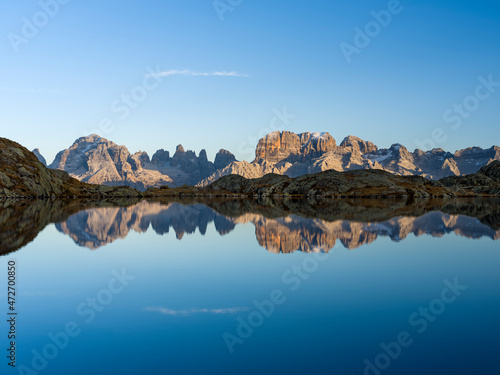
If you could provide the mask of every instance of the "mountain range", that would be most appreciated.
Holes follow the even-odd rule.
[[[494,240],[500,240],[500,230],[494,230],[473,217],[458,215],[451,215],[440,212],[430,212],[418,217],[396,217],[380,222],[360,222],[345,220],[328,221],[306,218],[294,214],[284,217],[268,218],[261,214],[249,213],[234,217],[227,217],[202,204],[185,205],[178,203],[165,204],[143,201],[133,207],[112,207],[88,209],[73,215],[63,222],[56,224],[57,230],[71,237],[77,245],[95,250],[120,238],[124,238],[132,231],[145,234],[150,228],[158,235],[164,235],[172,229],[180,241],[186,233],[193,234],[197,229],[202,236],[207,232],[208,224],[213,223],[216,231],[222,236],[231,232],[236,226],[251,223],[255,226],[255,234],[258,244],[273,253],[291,253],[295,251],[309,252],[320,251],[327,252],[333,248],[338,241],[346,248],[351,250],[373,242],[380,237],[387,237],[396,242],[404,240],[411,234],[416,236],[427,235],[438,237],[451,233],[468,238],[476,238],[488,237]]]
[[[387,237],[394,241],[402,241],[411,234],[416,236],[425,235],[440,237],[451,233],[473,239],[485,237],[500,241],[500,200],[493,198],[455,199],[397,200],[346,199],[338,200],[254,199],[165,199],[143,200],[136,198],[123,198],[105,201],[77,200],[26,200],[19,204],[14,204],[10,201],[0,201],[0,256],[17,250],[27,245],[50,223],[80,246],[96,249],[128,236],[132,232],[144,233],[150,230],[161,236],[173,231],[179,241],[187,234],[197,233],[204,235],[211,229],[222,235],[232,232],[237,226],[250,223],[255,227],[255,237],[261,246],[274,253],[329,251],[339,241],[345,248],[352,249],[372,242],[381,237]]]
[[[285,131],[271,133],[258,141],[255,153],[255,159],[250,163],[246,161],[237,161],[232,153],[222,148],[218,153],[213,162],[209,161],[205,150],[201,150],[198,154],[179,145],[173,155],[163,149],[155,152],[152,157],[141,151],[132,154],[125,146],[121,146],[96,135],[79,138],[72,146],[58,153],[48,168],[63,170],[82,182],[114,186],[125,185],[144,191],[151,187],[193,185],[204,187],[224,176],[236,174],[248,179],[259,178],[270,173],[294,178],[300,176],[330,170],[342,172],[363,169],[383,170],[401,176],[421,176],[430,180],[437,180],[445,177],[470,175],[477,172],[483,167],[500,158],[500,147],[494,146],[488,149],[473,147],[457,151],[453,154],[440,148],[427,151],[417,149],[411,152],[401,144],[393,144],[389,149],[379,148],[371,142],[349,135],[338,146],[335,139],[328,133],[315,133],[307,132],[299,134]],[[37,148],[33,152],[43,164],[48,165]]]

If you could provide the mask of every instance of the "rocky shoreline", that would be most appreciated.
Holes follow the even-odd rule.
[[[178,188],[161,187],[148,189],[144,194],[145,197],[175,196],[182,197],[288,197],[366,198],[432,198],[461,197],[485,197],[500,196],[500,179],[498,175],[500,168],[500,162],[494,162],[488,166],[482,168],[477,174],[461,177],[451,177],[437,181],[433,181],[417,176],[396,176],[388,172],[375,170],[361,170],[346,172],[329,171],[292,178],[280,175],[270,174],[258,179],[249,179],[236,175],[231,175],[223,177],[206,187],[192,187],[186,186]]]
[[[280,238],[295,238],[298,231],[325,244],[326,237],[317,234],[324,232],[325,228],[338,226],[334,232],[341,231],[341,222],[348,221],[351,229],[359,230],[361,223],[392,223],[395,233],[428,233],[443,234],[439,219],[443,215],[457,216],[461,215],[485,226],[497,240],[500,233],[500,199],[491,198],[405,199],[335,199],[321,198],[299,199],[287,198],[283,199],[269,198],[246,199],[160,197],[152,199],[137,198],[94,201],[85,199],[27,200],[0,201],[0,256],[11,253],[27,245],[48,225],[54,223],[59,231],[71,236],[79,244],[93,249],[125,236],[131,229],[145,231],[151,226],[160,233],[165,233],[170,225],[179,239],[186,233],[192,233],[198,226],[203,234],[208,222],[213,220],[219,234],[229,233],[237,223],[254,221],[260,244],[269,249],[278,249],[282,252],[290,252],[298,249],[307,250],[309,242],[282,242]],[[478,235],[476,223],[470,227],[463,220],[456,227],[451,220],[446,222],[450,231],[454,228],[472,238]],[[355,235],[347,248],[354,248],[363,242],[361,236]],[[318,232],[303,226],[307,219],[319,224]],[[416,227],[411,225],[417,219],[433,213],[437,213]],[[269,236],[264,233],[279,230],[288,236]],[[79,230],[87,233],[94,230],[94,243],[87,235],[78,236]],[[89,210],[97,210],[101,215],[88,215]],[[118,221],[111,226],[106,226],[113,220]],[[101,223],[108,229],[100,230]],[[331,245],[336,241],[326,241]]]
[[[38,160],[37,156],[22,146],[12,141],[0,137],[0,199],[73,199],[82,198],[98,200],[121,198],[192,197],[236,197],[240,198],[255,197],[319,197],[342,198],[423,198],[466,197],[483,197],[500,196],[500,161],[495,161],[480,169],[477,173],[466,176],[450,177],[439,180],[430,180],[420,176],[398,176],[382,170],[359,170],[344,172],[330,170],[319,173],[304,175],[294,178],[276,174],[268,174],[261,178],[247,179],[238,175],[224,176],[205,187],[184,185],[176,188],[165,186],[149,189],[144,192],[125,186],[111,186],[87,184],[69,176],[66,172],[47,168]]]

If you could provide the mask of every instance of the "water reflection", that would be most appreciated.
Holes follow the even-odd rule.
[[[469,238],[487,237],[496,240],[500,239],[500,217],[499,202],[494,200],[384,201],[345,200],[314,202],[287,200],[273,201],[231,200],[200,203],[194,201],[160,202],[142,201],[102,202],[98,205],[82,202],[32,202],[20,204],[6,204],[0,208],[1,250],[3,254],[19,249],[35,238],[46,225],[55,222],[57,230],[72,238],[76,244],[94,250],[120,239],[124,239],[132,231],[141,233],[151,230],[161,236],[173,230],[180,241],[185,234],[198,233],[205,236],[208,226],[212,224],[220,235],[227,235],[239,225],[252,223],[255,227],[255,235],[259,245],[274,253],[290,253],[296,251],[311,252],[318,248],[328,252],[339,241],[345,248],[354,249],[372,242],[381,237],[388,237],[394,241],[402,241],[412,234],[416,236],[427,235],[439,237],[452,233]]]

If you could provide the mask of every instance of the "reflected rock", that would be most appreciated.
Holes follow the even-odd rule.
[[[313,252],[328,252],[338,241],[348,250],[372,243],[380,237],[387,237],[396,242],[402,241],[411,235],[440,237],[452,233],[464,237],[474,239],[486,237],[496,240],[500,239],[500,201],[495,199],[404,200],[324,200],[314,201],[296,200],[246,199],[201,201],[191,200],[157,201],[117,200],[97,202],[79,201],[5,201],[0,206],[0,254],[6,254],[26,246],[49,224],[54,223],[58,231],[72,238],[79,246],[96,249],[128,236],[130,232],[143,233],[152,230],[159,235],[169,234],[171,228],[179,240],[198,231],[201,236],[205,235],[211,226],[221,235],[228,235],[239,225],[254,224],[257,243],[272,253]]]
[[[500,230],[483,223],[480,219],[464,215],[441,212],[419,204],[392,207],[392,215],[376,206],[372,209],[369,205],[353,204],[350,210],[345,201],[340,201],[340,206],[330,205],[325,218],[321,218],[321,208],[317,212],[317,218],[301,215],[298,206],[285,213],[284,207],[260,205],[256,202],[246,201],[225,201],[208,205],[192,202],[153,202],[143,201],[131,207],[112,207],[88,209],[73,215],[64,222],[56,224],[57,229],[69,236],[80,246],[95,249],[125,237],[132,231],[140,233],[145,232],[151,227],[158,235],[165,235],[172,228],[179,240],[186,234],[194,234],[198,228],[200,235],[205,235],[211,223],[220,235],[225,235],[234,230],[236,226],[250,223],[255,226],[255,234],[258,244],[273,253],[281,253],[327,251],[333,248],[338,240],[346,249],[354,249],[373,242],[380,237],[387,237],[396,242],[406,239],[409,235],[441,237],[450,233],[469,238],[477,238],[488,237],[495,240],[500,239]],[[475,201],[476,213],[480,213],[482,218],[492,218],[488,210],[479,208]],[[460,206],[455,203],[455,209],[461,208],[467,211],[472,211],[469,203],[463,202]],[[453,211],[452,207],[442,204],[442,210]],[[296,202],[280,202],[289,206],[300,205]],[[306,205],[302,207],[306,212],[312,208]],[[372,221],[365,221],[361,218],[369,216]]]

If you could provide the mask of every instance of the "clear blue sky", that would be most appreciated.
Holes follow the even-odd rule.
[[[70,146],[75,139],[99,127],[102,119],[112,120],[114,128],[102,135],[115,142],[126,145],[131,152],[144,150],[151,154],[160,147],[174,152],[177,143],[196,151],[206,147],[210,159],[222,147],[234,152],[239,159],[251,160],[255,141],[269,128],[276,109],[296,115],[285,127],[280,121],[273,122],[277,128],[295,131],[328,131],[339,142],[349,133],[370,140],[385,148],[398,141],[413,150],[437,128],[443,129],[446,140],[440,135],[435,145],[451,151],[469,146],[489,147],[500,142],[500,86],[480,94],[490,93],[460,124],[442,119],[445,112],[475,93],[479,76],[500,81],[500,2],[493,0],[464,1],[456,0],[401,0],[400,10],[361,53],[352,55],[352,62],[348,64],[340,47],[342,41],[354,46],[355,26],[363,29],[373,18],[370,11],[387,9],[389,1],[282,1],[244,0],[221,20],[211,0],[179,0],[119,1],[73,0],[59,9],[28,43],[20,44],[16,54],[11,41],[13,32],[23,38],[23,16],[31,20],[42,9],[36,0],[3,1],[0,16],[0,135],[17,141],[29,148],[39,147],[50,163],[57,151]],[[112,104],[141,84],[149,66],[163,71],[162,83],[128,114],[112,112]],[[44,25],[43,15],[38,14],[38,25]],[[468,108],[477,106],[472,99]]]

